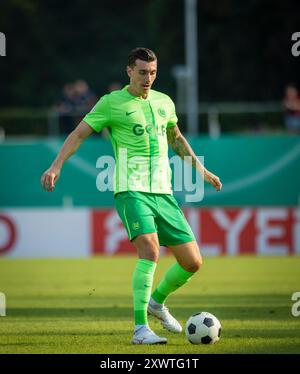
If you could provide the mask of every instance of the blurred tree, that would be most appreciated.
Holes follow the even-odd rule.
[[[131,0],[125,2],[106,0],[92,0],[85,2],[78,0],[25,0],[1,0],[0,11],[0,31],[5,33],[7,41],[7,56],[0,58],[0,106],[34,105],[48,106],[56,100],[64,83],[80,78],[86,79],[98,96],[103,95],[111,81],[127,82],[125,71],[126,60],[129,50],[137,46],[147,46],[157,53],[159,60],[159,75],[155,87],[174,95],[175,82],[171,75],[172,65],[184,64],[184,0],[145,0],[138,2]],[[281,1],[277,0],[224,0],[216,2],[201,0],[198,5],[199,35],[199,91],[201,100],[276,100],[281,98],[284,86],[289,80],[300,84],[299,71],[300,58],[296,58],[291,55],[291,34],[297,30],[300,5],[298,0]]]

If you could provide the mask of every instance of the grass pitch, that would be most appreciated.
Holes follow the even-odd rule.
[[[291,313],[292,304],[291,295],[300,289],[300,257],[227,257],[207,258],[202,269],[191,280],[188,284],[169,297],[167,304],[174,315],[184,325],[189,316],[199,311],[209,311],[218,317],[222,325],[222,335],[220,341],[214,345],[192,345],[186,339],[184,333],[175,335],[162,329],[159,322],[150,317],[150,325],[156,333],[168,337],[168,344],[164,346],[133,346],[129,343],[132,337],[133,321],[131,282],[131,276],[137,260],[133,257],[100,257],[88,259],[42,260],[0,259],[0,292],[6,293],[7,317],[0,317],[0,353],[162,353],[194,354],[209,353],[300,353],[300,317],[293,317]],[[161,257],[153,283],[156,284],[163,273],[174,261],[172,257]]]

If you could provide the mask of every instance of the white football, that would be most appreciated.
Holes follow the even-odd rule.
[[[219,320],[212,314],[208,312],[198,312],[190,317],[187,322],[185,328],[185,332],[186,336],[190,343],[195,344],[213,344],[217,342],[220,338],[221,332],[221,324]]]

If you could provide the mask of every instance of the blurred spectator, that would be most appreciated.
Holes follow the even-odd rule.
[[[96,103],[97,99],[95,95],[90,89],[86,81],[82,79],[78,79],[74,84],[75,94],[75,111],[81,113],[85,114],[85,113],[89,112]]]
[[[59,125],[61,133],[67,135],[73,130],[80,121],[84,115],[90,111],[93,108],[97,101],[97,97],[91,90],[88,85],[86,81],[82,79],[79,79],[74,82],[69,82],[64,85],[62,95],[59,101],[55,107],[55,111],[59,114]],[[123,88],[120,82],[114,81],[109,84],[107,88],[107,92],[110,93],[113,91],[122,89]],[[109,137],[108,136],[108,132],[103,130],[101,135],[105,138]]]
[[[297,88],[294,84],[290,84],[286,86],[284,100],[283,98],[283,102],[285,109],[285,125],[288,130],[293,133],[300,133],[300,98],[299,93]]]
[[[74,126],[72,115],[74,109],[74,105],[75,99],[76,94],[74,85],[71,83],[66,83],[63,87],[62,95],[60,100],[56,106],[55,105],[55,109],[59,116],[59,120],[60,130],[63,134],[67,134],[73,130]]]
[[[86,81],[82,79],[78,79],[73,83],[66,83],[63,88],[61,99],[55,107],[55,109],[59,116],[60,132],[63,134],[69,134],[74,128],[81,119],[83,115],[90,111],[95,104],[97,100],[96,96],[90,89]]]

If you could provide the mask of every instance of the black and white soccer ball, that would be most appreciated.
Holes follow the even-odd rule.
[[[195,344],[213,344],[217,342],[220,338],[221,332],[221,324],[219,320],[212,314],[207,312],[200,312],[191,316],[188,320],[185,327],[185,332],[186,336],[190,343]]]

